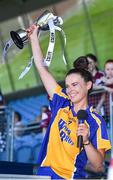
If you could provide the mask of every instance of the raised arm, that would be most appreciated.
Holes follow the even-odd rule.
[[[39,40],[37,35],[39,34],[37,33],[39,28],[38,26],[32,25],[28,30],[27,28],[28,35],[30,39],[31,43],[32,50],[35,64],[40,76],[46,90],[49,95],[51,99],[53,96],[54,91],[57,85],[57,82],[56,81],[48,70],[49,69],[45,66],[44,65],[44,61],[43,63],[44,58],[40,47]]]

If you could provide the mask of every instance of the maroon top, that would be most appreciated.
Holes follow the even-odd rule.
[[[51,117],[51,112],[52,111],[48,110],[45,112],[47,116],[47,118],[42,120],[40,126],[40,127],[45,128],[47,128],[49,124]]]
[[[91,77],[93,78],[93,83],[95,83],[97,79],[99,79],[104,76],[104,73],[100,71],[97,71],[95,75],[96,76]]]

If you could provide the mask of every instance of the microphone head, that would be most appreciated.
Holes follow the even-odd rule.
[[[86,111],[81,109],[81,111],[80,109],[77,113],[77,117],[79,121],[80,118],[82,120],[86,120],[88,116],[87,112]]]
[[[78,122],[79,124],[84,123],[84,120],[86,120],[88,116],[87,112],[84,110],[82,109],[78,111],[77,114]],[[81,135],[79,135],[77,139],[77,147],[80,148],[80,152],[81,150],[81,149],[83,146],[83,136]]]

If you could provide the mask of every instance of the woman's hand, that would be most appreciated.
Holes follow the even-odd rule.
[[[103,77],[100,78],[103,83],[106,83],[107,79],[104,75]]]
[[[35,24],[31,25],[27,30],[26,28],[26,31],[30,40],[34,38],[38,35],[39,28],[38,24],[37,26]]]
[[[78,124],[77,135],[77,136],[82,135],[83,137],[83,144],[84,144],[89,141],[88,136],[89,138],[89,130],[87,126],[85,125],[87,124],[82,123],[80,124]]]
[[[104,90],[110,93],[113,93],[113,88],[108,87],[104,86]]]

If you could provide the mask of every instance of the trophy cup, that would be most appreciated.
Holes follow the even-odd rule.
[[[53,19],[54,25],[58,25],[56,26],[63,24],[63,22],[61,18],[57,16],[54,16],[50,11],[46,10],[47,11],[44,11],[42,15],[35,20],[34,23],[35,25],[39,25],[39,30],[43,30],[44,31],[49,30],[48,22],[52,17]],[[24,43],[25,45],[28,41],[28,38],[27,31],[23,29],[20,29],[16,31],[11,31],[10,34],[13,41],[18,48],[22,49],[24,47]]]

